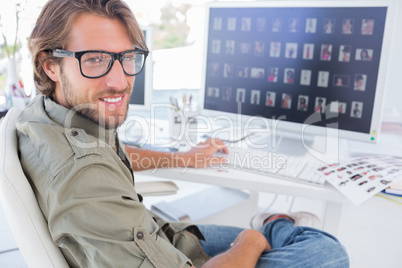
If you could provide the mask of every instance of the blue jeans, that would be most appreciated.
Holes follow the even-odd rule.
[[[336,238],[325,232],[308,227],[302,227],[294,226],[293,222],[287,219],[277,219],[265,225],[263,232],[272,249],[263,253],[260,257],[256,267],[258,268],[267,267],[278,267],[282,268],[297,267],[341,267],[349,267],[349,258],[344,248]],[[200,241],[203,248],[206,254],[212,257],[217,255],[229,249],[231,244],[243,229],[235,227],[220,226],[212,225],[200,225],[198,226],[205,238],[205,241]]]

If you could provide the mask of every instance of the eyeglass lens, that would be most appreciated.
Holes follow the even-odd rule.
[[[112,62],[112,57],[110,54],[99,52],[88,52],[83,54],[81,58],[81,69],[83,74],[89,77],[96,77],[104,75],[109,69]],[[126,74],[130,75],[134,75],[138,74],[141,70],[143,66],[145,58],[144,54],[132,52],[127,52],[122,55],[121,59],[121,63],[124,70]]]

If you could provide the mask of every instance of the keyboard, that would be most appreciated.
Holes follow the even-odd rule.
[[[227,163],[231,168],[243,170],[260,174],[265,174],[277,178],[310,185],[322,187],[325,182],[325,178],[316,172],[317,169],[325,165],[325,164],[315,158],[303,155],[304,156],[299,156],[283,155],[272,152],[265,151],[262,149],[249,148],[229,147],[229,154],[220,154],[219,156],[227,157]]]

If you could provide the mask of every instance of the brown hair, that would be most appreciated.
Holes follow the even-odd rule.
[[[55,84],[46,74],[42,68],[43,62],[47,60],[60,64],[63,59],[54,57],[47,51],[51,49],[59,48],[64,49],[69,41],[71,27],[76,18],[83,13],[87,13],[120,20],[126,28],[130,38],[134,45],[146,50],[147,48],[144,37],[140,28],[130,8],[122,0],[50,0],[45,5],[28,40],[29,49],[31,53],[34,66],[34,80],[37,90],[42,94],[46,96],[51,95],[55,88]],[[46,56],[39,60],[39,54],[46,51]]]

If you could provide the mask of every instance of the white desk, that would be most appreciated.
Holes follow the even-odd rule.
[[[316,187],[307,185],[269,177],[244,171],[231,169],[223,171],[211,168],[201,169],[191,169],[177,168],[175,169],[163,169],[144,171],[140,173],[145,175],[174,180],[179,180],[188,181],[238,189],[248,190],[252,192],[263,192],[280,194],[308,198],[321,200],[325,202],[325,208],[323,218],[323,229],[333,234],[338,232],[340,218],[341,218],[342,207],[344,203],[350,204],[350,202],[340,193],[327,183],[324,187]]]
[[[240,170],[230,169],[221,170],[212,168],[199,169],[185,168],[175,168],[173,169],[163,169],[143,171],[142,174],[149,176],[174,180],[178,180],[201,183],[237,189],[248,190],[255,193],[262,192],[279,194],[305,198],[320,200],[324,202],[324,206],[322,218],[323,222],[323,230],[336,235],[338,234],[342,213],[344,206],[348,206],[357,207],[331,185],[327,183],[322,187],[312,186],[279,179]],[[379,197],[373,197],[363,203],[363,205],[395,209],[398,213],[402,213],[402,206],[395,204],[392,202]]]
[[[337,190],[327,183],[322,187],[316,187],[275,178],[265,175],[261,175],[241,170],[229,169],[220,170],[212,168],[200,169],[180,168],[174,169],[163,169],[144,171],[142,173],[147,176],[200,183],[250,191],[254,193],[264,192],[306,198],[320,200],[324,202],[324,207],[322,215],[324,230],[335,235],[338,233],[342,214],[343,206],[355,206]],[[378,197],[373,197],[362,204],[377,206],[395,209],[399,212],[402,212],[402,207],[391,202]],[[370,153],[384,153],[381,143],[378,145],[364,145],[370,148]],[[383,142],[387,140],[383,139]]]

